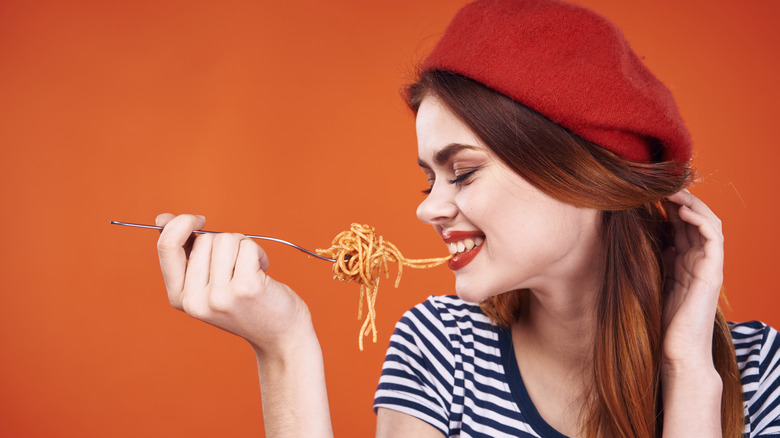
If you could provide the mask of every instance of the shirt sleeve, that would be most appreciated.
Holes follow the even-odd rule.
[[[449,407],[452,403],[455,363],[447,328],[439,313],[445,310],[441,305],[437,305],[435,298],[430,298],[408,311],[396,325],[386,356],[374,401],[374,411],[380,407],[396,410],[416,417],[432,425],[446,436],[448,432]]]
[[[738,361],[740,367],[745,400],[746,430],[750,438],[759,438],[780,437],[780,338],[776,330],[760,322],[752,321],[751,322],[733,325],[732,330]]]

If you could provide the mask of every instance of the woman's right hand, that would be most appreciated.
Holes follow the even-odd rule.
[[[156,217],[156,225],[164,227],[157,244],[159,259],[167,293],[171,305],[193,317],[245,338],[258,353],[277,353],[314,333],[309,312],[306,303],[287,286],[266,275],[265,270],[270,266],[264,250],[252,240],[240,234],[201,234],[196,237],[191,233],[206,226],[204,216],[186,215],[175,216],[167,213]]]
[[[201,234],[196,237],[191,233],[206,225],[203,216],[162,214],[156,218],[156,225],[164,227],[158,242],[158,252],[165,285],[171,305],[196,318],[242,337],[252,344],[257,357],[266,436],[300,436],[333,438],[331,426],[322,355],[307,306],[290,288],[265,274],[269,262],[266,254],[254,241],[239,234]]]

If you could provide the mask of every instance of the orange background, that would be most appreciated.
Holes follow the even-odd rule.
[[[3,254],[0,269],[0,437],[256,436],[263,431],[254,359],[245,342],[169,308],[156,262],[156,232],[108,225],[109,219],[151,223],[159,211],[205,213],[210,229],[279,236],[311,248],[328,246],[332,237],[354,221],[372,224],[411,258],[444,254],[444,247],[429,228],[417,222],[414,211],[427,182],[417,167],[413,120],[396,93],[418,59],[429,49],[462,1],[188,1],[0,1],[0,123]],[[726,315],[733,320],[759,319],[780,327],[778,288],[778,154],[780,1],[592,1],[584,2],[617,22],[652,69],[671,87],[696,141],[696,163],[704,180],[693,189],[724,219],[727,247],[726,288],[733,310]],[[380,343],[357,352],[356,287],[332,281],[329,265],[270,243],[271,275],[289,283],[309,303],[324,351],[334,427],[338,436],[364,436],[373,434],[372,398],[389,335],[402,312],[430,294],[452,291],[452,280],[447,268],[406,273],[400,289],[383,288],[379,300]],[[352,193],[348,201],[337,193]]]

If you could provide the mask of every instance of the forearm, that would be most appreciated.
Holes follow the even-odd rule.
[[[323,359],[319,343],[312,329],[310,334],[299,339],[283,353],[265,353],[256,349],[265,431],[267,437],[333,437],[325,381]]]
[[[690,437],[722,437],[721,424],[721,414],[722,380],[712,366],[695,369],[670,371],[666,370],[662,373],[663,391],[663,407],[664,413],[663,438]]]

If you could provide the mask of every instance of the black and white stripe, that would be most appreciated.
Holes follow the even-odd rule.
[[[451,296],[430,298],[407,312],[398,323],[392,337],[375,397],[374,408],[384,407],[403,412],[429,423],[448,437],[563,437],[541,418],[527,394],[518,370],[509,333],[491,323],[478,307]],[[757,321],[731,325],[745,392],[746,408],[746,437],[780,437],[780,338],[775,330]]]
[[[752,437],[780,437],[780,338],[777,331],[760,322],[752,321],[738,324],[730,324],[740,370],[746,407],[745,411],[746,421],[745,436]]]

